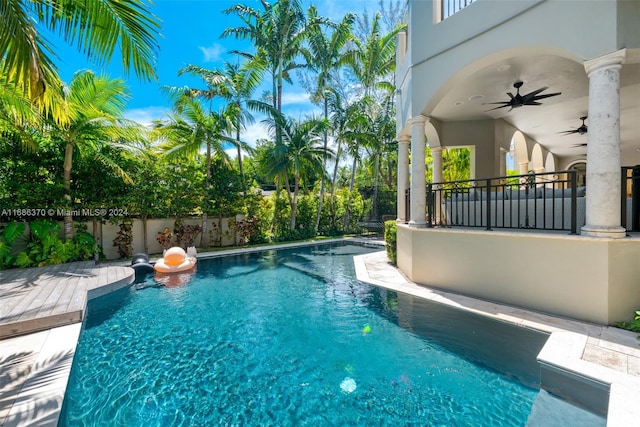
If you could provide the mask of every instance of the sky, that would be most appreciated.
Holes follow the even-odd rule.
[[[56,53],[60,59],[58,63],[62,79],[68,83],[77,70],[88,68],[126,81],[132,95],[125,117],[145,124],[162,117],[170,110],[170,103],[166,94],[161,91],[161,86],[182,86],[203,87],[199,79],[187,76],[177,76],[178,70],[191,63],[208,69],[222,68],[225,61],[234,62],[238,60],[237,55],[229,53],[234,50],[252,50],[252,43],[231,37],[221,38],[223,32],[226,28],[242,25],[241,21],[233,15],[225,15],[222,11],[236,4],[243,4],[262,10],[259,0],[156,0],[152,10],[161,20],[163,38],[159,39],[160,49],[157,64],[158,82],[140,82],[133,72],[128,76],[123,75],[119,60],[119,52],[115,53],[110,65],[103,70],[91,63],[74,48],[55,38],[50,39],[56,46]],[[337,22],[349,11],[361,14],[367,8],[370,13],[378,8],[378,0],[303,0],[305,11],[309,4],[315,4],[320,14]],[[309,102],[308,96],[299,83],[285,86],[283,96],[283,111],[294,117],[301,117],[321,110]],[[266,137],[265,129],[258,120],[242,134],[242,139],[253,144],[254,139]],[[258,97],[271,86],[268,80],[254,92],[254,97]]]

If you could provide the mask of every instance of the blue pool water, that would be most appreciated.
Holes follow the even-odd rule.
[[[61,426],[198,426],[221,425],[256,426],[524,426],[538,393],[535,368],[499,373],[500,367],[509,366],[508,358],[494,366],[475,359],[464,344],[476,335],[448,341],[450,320],[442,321],[444,329],[432,323],[437,312],[420,306],[416,300],[355,281],[352,256],[372,251],[356,244],[292,249],[200,260],[194,277],[165,278],[165,285],[133,288],[92,301],[76,354],[60,422]],[[519,341],[501,337],[492,345],[502,354],[511,352],[511,345],[500,350],[500,340]],[[535,335],[532,345],[540,347],[545,337]]]

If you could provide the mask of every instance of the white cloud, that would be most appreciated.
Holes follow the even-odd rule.
[[[269,134],[266,126],[257,119],[257,120],[254,124],[247,126],[247,128],[242,131],[241,136],[241,140],[246,142],[252,147],[256,146],[255,142],[259,139],[269,139]]]
[[[282,106],[288,105],[295,104],[311,104],[310,98],[308,93],[304,92],[284,92],[282,96]]]
[[[219,60],[221,56],[226,50],[223,46],[217,43],[213,43],[211,46],[207,47],[199,46],[199,50],[200,49],[204,56],[203,61],[206,62],[213,62]]]
[[[151,107],[132,109],[128,110],[124,115],[126,119],[134,121],[146,126],[151,125],[153,121],[164,118],[166,114],[171,111],[168,107],[160,106],[149,106]]]

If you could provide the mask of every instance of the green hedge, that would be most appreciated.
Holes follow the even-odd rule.
[[[397,265],[397,229],[395,220],[389,220],[384,223],[384,234],[385,244],[387,255],[393,265]]]

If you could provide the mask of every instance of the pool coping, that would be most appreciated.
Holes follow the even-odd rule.
[[[539,363],[553,369],[562,370],[609,386],[609,402],[607,416],[607,427],[623,427],[634,425],[640,418],[640,376],[632,375],[583,359],[589,345],[592,353],[602,349],[603,358],[613,345],[604,338],[612,335],[608,327],[555,316],[448,292],[413,283],[388,261],[384,252],[376,252],[369,254],[354,256],[354,263],[357,279],[366,283],[415,296],[498,320],[537,330],[551,334],[537,357]],[[616,349],[622,353],[631,354],[635,361],[640,353],[640,349],[617,344]],[[635,339],[635,334],[617,329],[614,333],[619,333]]]

